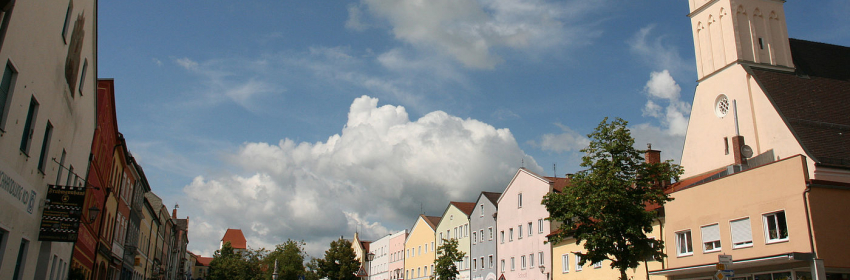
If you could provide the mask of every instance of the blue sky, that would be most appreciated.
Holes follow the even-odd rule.
[[[119,129],[126,137],[130,150],[142,164],[154,191],[170,206],[180,203],[179,216],[190,216],[190,250],[211,256],[226,228],[242,228],[251,247],[272,247],[288,238],[307,241],[309,253],[318,258],[330,240],[360,229],[368,239],[410,227],[422,208],[427,215],[440,215],[449,201],[473,201],[480,191],[501,191],[520,165],[547,176],[575,172],[587,135],[605,116],[628,119],[640,149],[649,141],[667,157],[678,161],[696,81],[693,46],[687,1],[498,0],[362,1],[210,1],[168,1],[159,5],[130,1],[99,2],[98,77],[115,79]],[[785,5],[789,36],[795,38],[849,46],[850,40],[850,2],[843,0],[789,1]]]

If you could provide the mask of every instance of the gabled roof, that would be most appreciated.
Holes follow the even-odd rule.
[[[570,184],[570,179],[568,178],[554,177],[544,177],[550,181],[550,184],[556,192],[563,192],[563,189]]]
[[[196,259],[196,266],[204,266],[208,267],[210,266],[210,262],[214,259],[210,257],[204,257],[198,256]]]
[[[818,165],[843,168],[850,168],[850,112],[850,52],[850,48],[840,46],[794,39],[790,39],[789,42],[796,71],[791,72],[768,69],[753,65],[745,67],[753,76],[806,153]]]
[[[245,238],[241,229],[227,229],[225,234],[221,241],[224,242],[230,242],[232,248],[237,249],[247,249],[247,242]]]
[[[430,225],[432,229],[436,229],[436,225],[439,224],[440,221],[442,217],[434,216],[426,216],[422,215],[429,224]]]
[[[365,252],[369,252],[369,248],[371,243],[371,241],[360,241],[360,244],[362,248],[363,248]]]
[[[475,203],[473,202],[450,202],[451,205],[453,205],[457,208],[462,212],[467,215],[467,219],[470,216],[473,211],[475,207]]]
[[[503,193],[491,192],[481,192],[481,195],[485,196],[493,205],[497,205],[498,199],[501,195]]]
[[[420,221],[424,221],[430,228],[432,231],[436,231],[437,226],[439,223],[441,219],[441,217],[431,216],[426,216],[422,214],[420,214],[417,218],[414,224],[411,228],[409,233],[405,238],[405,243],[413,234],[414,229],[416,228]]]

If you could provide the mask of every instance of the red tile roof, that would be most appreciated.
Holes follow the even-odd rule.
[[[247,242],[245,238],[241,229],[227,229],[225,234],[221,241],[224,242],[230,242],[231,246],[235,249],[247,249]]]
[[[427,221],[433,229],[436,229],[436,227],[439,223],[441,219],[441,217],[437,216],[426,216],[422,215],[425,219],[426,223]]]
[[[493,205],[498,205],[498,200],[502,193],[492,192],[482,192],[483,195],[493,203]]]
[[[213,259],[214,258],[208,257],[202,257],[198,256],[196,260],[196,266],[200,265],[201,266],[206,266],[208,267]]]
[[[472,202],[449,202],[469,217],[475,208],[476,203]]]
[[[568,178],[556,177],[544,177],[550,181],[553,188],[556,192],[562,192],[564,188],[570,184],[570,179]]]

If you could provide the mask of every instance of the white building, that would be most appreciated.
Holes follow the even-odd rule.
[[[97,15],[96,0],[36,1],[1,0],[0,5],[0,60],[3,68],[0,83],[0,279],[67,279],[72,249],[72,242],[39,242],[39,231],[48,185],[63,185],[84,186],[95,123]],[[89,214],[84,209],[84,217]]]

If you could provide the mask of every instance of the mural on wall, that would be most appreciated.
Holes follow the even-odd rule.
[[[84,14],[80,14],[75,21],[66,59],[65,68],[65,77],[70,90],[73,92],[76,86],[76,80],[79,70],[81,53],[83,44],[85,16]]]

